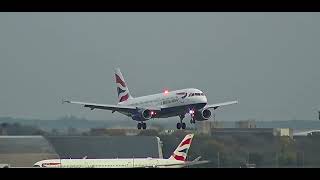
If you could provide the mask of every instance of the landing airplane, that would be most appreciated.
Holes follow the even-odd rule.
[[[115,79],[117,87],[118,101],[118,105],[102,104],[90,103],[66,100],[63,100],[63,103],[79,104],[89,108],[92,110],[95,109],[111,110],[113,112],[111,113],[118,112],[125,115],[130,117],[134,120],[138,122],[137,127],[139,129],[146,129],[146,123],[144,122],[153,118],[166,118],[170,117],[179,116],[181,121],[177,123],[177,129],[185,129],[186,125],[183,121],[186,114],[190,114],[191,118],[190,123],[194,123],[197,121],[202,121],[207,120],[211,117],[212,113],[209,109],[216,109],[222,106],[224,106],[238,103],[238,101],[232,101],[221,103],[208,105],[206,96],[203,92],[199,90],[194,88],[190,88],[172,91],[167,90],[162,93],[155,94],[146,96],[138,97],[133,98],[130,93],[127,85],[121,72],[119,68],[115,68]]]
[[[152,158],[146,158],[118,159],[89,159],[85,158],[81,159],[55,159],[43,160],[35,163],[33,167],[45,167],[66,168],[171,168],[178,168],[200,164],[208,163],[210,161],[199,161],[200,157],[199,157],[192,161],[187,161],[187,156],[189,149],[191,145],[194,134],[189,134],[185,136],[185,137],[173,153],[168,159]]]

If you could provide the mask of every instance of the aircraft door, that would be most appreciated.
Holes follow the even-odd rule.
[[[181,104],[186,103],[188,94],[189,93],[185,92],[183,93],[177,93],[179,103]]]

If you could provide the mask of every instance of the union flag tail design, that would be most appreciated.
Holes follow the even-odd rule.
[[[119,103],[129,100],[127,99],[131,99],[132,97],[129,92],[129,90],[123,76],[122,75],[122,74],[119,68],[116,68],[115,71],[115,79],[117,87],[118,101]]]
[[[186,161],[187,156],[189,149],[191,145],[194,134],[189,134],[185,136],[185,137],[173,153],[170,157],[169,159],[172,159],[182,161]]]

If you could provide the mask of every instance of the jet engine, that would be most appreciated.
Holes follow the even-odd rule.
[[[149,120],[152,116],[152,111],[148,109],[142,109],[138,111],[136,115],[135,113],[132,117],[132,119],[138,121],[142,121]]]
[[[211,117],[212,114],[210,110],[208,109],[202,109],[204,110],[196,111],[194,114],[194,119],[198,121],[202,121],[207,120]]]

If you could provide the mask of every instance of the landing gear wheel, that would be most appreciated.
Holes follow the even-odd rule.
[[[186,124],[184,123],[182,123],[181,127],[182,129],[186,129]]]
[[[190,119],[190,124],[193,124],[193,119]]]
[[[180,129],[181,127],[181,123],[177,123],[177,129]]]
[[[142,128],[145,129],[146,129],[146,123],[142,123]]]
[[[141,123],[138,123],[137,126],[138,129],[141,129]]]

